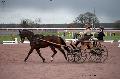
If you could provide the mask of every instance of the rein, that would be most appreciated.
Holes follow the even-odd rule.
[[[42,39],[39,39],[39,40],[50,43],[55,45],[62,46],[66,46],[64,45],[63,45],[52,42]]]

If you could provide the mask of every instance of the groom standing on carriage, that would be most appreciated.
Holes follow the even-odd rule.
[[[100,31],[98,33],[97,38],[99,41],[103,41],[104,39],[103,38],[105,35],[103,30],[105,29],[102,27],[100,27]]]

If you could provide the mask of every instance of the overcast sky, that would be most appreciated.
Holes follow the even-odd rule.
[[[51,0],[53,1],[47,0],[0,0],[0,23],[21,23],[19,22],[23,19],[30,19],[39,23],[44,24],[54,24],[69,23],[73,22],[74,19],[80,14],[82,14],[86,12],[93,12],[95,7],[96,14],[100,22],[106,22],[108,23],[113,22],[117,20],[120,20],[120,0]],[[39,22],[39,17],[41,20],[41,22]]]

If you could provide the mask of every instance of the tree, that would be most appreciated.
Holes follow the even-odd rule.
[[[29,28],[30,27],[30,23],[31,23],[30,19],[24,19],[22,20],[21,21],[21,26],[24,28]]]
[[[69,24],[68,24],[67,28],[75,28],[75,23],[71,23]]]
[[[87,13],[81,14],[77,17],[76,17],[74,22],[77,23],[83,24],[83,25],[87,23],[92,24],[94,24],[98,26],[99,22],[99,21],[95,14],[90,12],[85,12]]]
[[[113,23],[115,24],[114,27],[116,28],[120,28],[120,20],[118,20]]]
[[[36,23],[37,26],[38,20],[40,23],[40,19],[39,18],[34,21],[30,19],[25,19],[21,20],[21,25],[23,28],[27,28],[31,27],[34,28]]]

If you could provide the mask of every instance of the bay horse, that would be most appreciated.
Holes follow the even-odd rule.
[[[30,49],[28,54],[26,58],[23,60],[26,62],[29,56],[33,51],[35,49],[40,57],[41,57],[43,62],[45,62],[45,57],[44,59],[40,52],[40,48],[43,48],[50,47],[53,52],[53,55],[51,57],[51,62],[52,62],[54,57],[57,52],[55,49],[56,48],[60,51],[61,51],[67,61],[66,53],[65,55],[65,53],[63,49],[63,48],[67,51],[68,53],[69,51],[69,49],[66,44],[62,38],[54,35],[53,36],[47,35],[49,36],[45,36],[41,34],[35,34],[32,32],[28,30],[22,29],[24,30],[19,30],[19,35],[21,39],[22,44],[23,43],[25,38],[27,38],[30,42],[31,49]],[[62,45],[63,47],[62,49]]]

